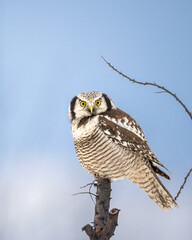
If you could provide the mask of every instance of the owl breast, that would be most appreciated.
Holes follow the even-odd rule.
[[[78,159],[85,169],[91,174],[97,177],[98,176],[105,178],[111,179],[121,179],[127,177],[129,169],[133,168],[133,163],[136,157],[132,152],[128,152],[126,149],[119,145],[105,134],[102,130],[99,125],[97,116],[90,120],[84,125],[78,127],[78,123],[75,129],[73,129],[73,133],[74,141],[76,152]]]

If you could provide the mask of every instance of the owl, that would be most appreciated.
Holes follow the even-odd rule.
[[[170,180],[170,178],[166,173],[160,169],[160,167],[165,168],[148,146],[147,141],[142,130],[135,120],[129,115],[115,106],[112,100],[105,94],[98,91],[88,91],[79,94],[72,99],[69,106],[69,118],[71,123],[71,127],[76,153],[79,161],[88,173],[92,174],[96,179],[99,177],[109,179],[110,181],[122,179],[128,179],[142,188],[157,205],[163,209],[167,210],[174,206],[178,206],[171,195],[159,179],[158,175]]]

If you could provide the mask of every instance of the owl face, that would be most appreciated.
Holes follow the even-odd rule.
[[[114,104],[110,98],[105,94],[97,91],[88,91],[79,94],[73,98],[69,106],[69,118],[71,121],[75,119],[81,119],[81,118],[93,116],[98,115],[109,110],[116,108]]]

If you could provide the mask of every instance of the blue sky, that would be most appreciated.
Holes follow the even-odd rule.
[[[156,94],[157,89],[135,85],[130,83],[111,70],[102,60],[101,55],[123,72],[139,81],[154,81],[170,89],[192,110],[192,27],[192,1],[186,1],[89,1],[20,1],[1,1],[0,17],[1,35],[0,73],[1,115],[0,122],[1,130],[0,159],[0,240],[42,240],[65,239],[74,240],[78,238],[87,239],[85,233],[81,233],[81,227],[92,221],[94,206],[88,196],[72,196],[82,186],[92,181],[92,177],[85,172],[77,161],[74,149],[67,112],[70,100],[78,93],[89,90],[97,90],[107,93],[117,106],[134,117],[141,126],[148,140],[149,145],[161,161],[171,172],[171,182],[164,181],[167,188],[175,196],[184,177],[192,165],[191,156],[192,152],[191,139],[192,127],[190,119],[180,105],[168,94]],[[191,178],[178,201],[180,208],[165,212],[157,207],[138,187],[126,180],[112,183],[112,207],[120,208],[119,226],[113,239],[166,239],[191,239],[192,205]]]

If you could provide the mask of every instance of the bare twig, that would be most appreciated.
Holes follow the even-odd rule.
[[[183,189],[185,184],[186,184],[186,182],[192,171],[192,168],[191,168],[184,179],[184,181],[179,190],[175,198],[173,199],[176,201],[180,194],[182,189]]]
[[[134,83],[136,83],[142,85],[147,85],[154,86],[160,89],[161,89],[166,92],[172,96],[180,103],[187,113],[191,119],[192,121],[192,114],[186,106],[176,95],[176,94],[173,93],[163,86],[161,86],[157,84],[154,81],[153,83],[149,82],[144,82],[136,81],[136,80],[129,77],[121,72],[113,66],[102,56],[103,60],[107,63],[109,67],[113,69],[115,71],[122,76],[126,78],[130,81]]]
[[[94,180],[94,181],[85,185],[79,188],[82,188],[80,189],[87,187],[87,186],[91,186],[91,187],[96,184],[97,180]]]
[[[95,204],[95,202],[92,195],[96,195],[95,196],[97,195],[91,193],[91,190],[93,186],[97,186],[97,182],[96,184],[97,180],[95,180],[91,183],[89,183],[84,186],[80,187],[81,189],[89,186],[89,190],[90,196],[94,204]]]
[[[97,180],[94,180],[91,184],[89,188],[89,192],[91,192],[92,186],[96,186],[98,185],[94,182],[97,182]],[[91,198],[94,204],[95,204],[95,202],[92,195],[90,195]],[[97,196],[97,195],[96,194],[96,196]]]
[[[98,181],[96,180],[92,181],[94,182],[89,183],[84,186],[80,187],[81,189],[84,188],[88,187],[89,185],[89,191],[87,192],[81,192],[73,194],[72,195],[74,196],[82,194],[89,194],[91,199],[95,205],[95,202],[93,198],[93,196],[96,197],[97,195],[91,192],[92,186],[97,186],[96,182]]]
[[[92,195],[96,197],[97,195],[93,193],[89,192],[78,192],[80,193],[71,194],[74,196],[84,194],[88,194]]]
[[[154,93],[159,93],[157,94],[162,93],[166,93],[166,91],[159,91]]]

